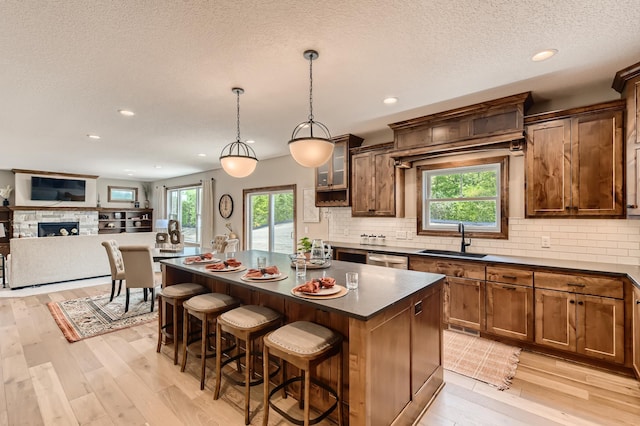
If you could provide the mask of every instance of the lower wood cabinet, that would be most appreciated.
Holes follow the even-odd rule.
[[[640,378],[640,288],[634,288],[633,307],[633,319],[632,317],[633,325],[633,367],[635,371],[637,377]]]
[[[621,280],[608,277],[535,272],[535,343],[546,346],[620,364],[624,363],[624,315],[623,284]]]
[[[486,266],[486,331],[493,334],[523,341],[534,341],[533,315],[534,304],[533,299],[533,271],[492,266]]]
[[[411,256],[410,261],[410,269],[428,272],[440,273],[446,275],[444,290],[444,300],[443,319],[445,323],[459,326],[474,330],[480,331],[484,329],[485,321],[485,265],[480,263],[415,256]]]

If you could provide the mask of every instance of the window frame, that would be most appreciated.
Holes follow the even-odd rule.
[[[424,229],[423,223],[424,213],[427,208],[426,193],[424,172],[428,171],[479,166],[494,164],[498,165],[500,170],[499,189],[499,231],[482,231],[470,227],[465,230],[465,236],[471,238],[494,239],[508,239],[509,194],[509,155],[504,156],[454,161],[416,166],[417,180],[417,235],[444,236],[458,237],[460,235],[455,226],[451,226],[441,230],[431,229]]]

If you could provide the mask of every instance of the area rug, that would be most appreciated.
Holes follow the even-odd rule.
[[[444,349],[443,364],[444,368],[474,379],[482,381],[496,387],[500,390],[508,389],[515,374],[522,349],[497,342],[453,331],[444,330]]]
[[[151,295],[148,297],[148,301],[144,302],[142,289],[132,289],[128,312],[124,314],[125,298],[124,290],[120,296],[114,297],[113,301],[109,302],[110,294],[87,297],[57,302],[49,302],[47,305],[54,319],[69,342],[74,342],[91,337],[137,325],[157,319],[157,302],[154,307],[154,312],[150,312]]]

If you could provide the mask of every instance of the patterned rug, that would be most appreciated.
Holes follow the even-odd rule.
[[[444,345],[443,368],[482,381],[496,387],[500,390],[508,389],[515,374],[522,349],[486,339],[452,331],[444,330]]]
[[[150,295],[146,303],[143,299],[143,289],[132,289],[128,312],[124,314],[125,298],[124,289],[120,296],[114,297],[113,301],[109,302],[110,294],[87,297],[59,302],[49,302],[47,305],[54,319],[69,342],[73,342],[155,320],[157,320],[157,302],[154,307],[154,312],[150,312]]]

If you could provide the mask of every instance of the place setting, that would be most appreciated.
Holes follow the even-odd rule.
[[[314,278],[301,285],[295,287],[290,291],[293,295],[304,298],[320,300],[325,299],[330,299],[342,297],[348,293],[348,289],[342,286],[336,284],[335,278],[323,276],[319,278]]]
[[[202,264],[217,263],[221,262],[221,259],[215,257],[216,253],[212,252],[210,253],[206,253],[196,256],[190,256],[183,259],[183,264],[188,265],[194,265]]]
[[[279,281],[288,278],[288,274],[282,273],[276,265],[266,266],[266,258],[262,257],[263,258],[258,258],[258,268],[250,268],[245,274],[240,277],[243,281],[252,282],[264,282]]]
[[[232,257],[222,261],[218,260],[218,262],[206,265],[204,269],[208,272],[217,273],[222,273],[237,272],[245,270],[246,266],[244,265],[238,260]]]

